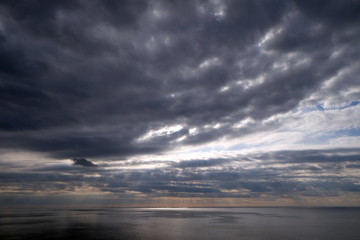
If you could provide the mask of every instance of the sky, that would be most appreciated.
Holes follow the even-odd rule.
[[[142,207],[277,206],[360,206],[360,2],[353,0],[342,1],[334,0],[256,0],[252,1],[210,0],[179,1],[149,0],[96,1],[74,0],[43,1],[39,0],[1,0],[0,5],[0,205],[5,206],[105,206]]]

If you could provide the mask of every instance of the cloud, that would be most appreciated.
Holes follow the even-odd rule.
[[[56,189],[93,189],[97,191],[124,194],[133,192],[161,196],[212,196],[233,197],[285,194],[315,195],[317,190],[324,195],[355,189],[359,154],[359,77],[360,34],[358,10],[360,5],[354,1],[253,1],[174,1],[151,0],[147,1],[0,1],[0,143],[1,164],[10,171],[24,171],[24,175],[17,175],[6,187],[37,190]],[[28,171],[43,177],[33,183],[25,183]],[[77,168],[61,163],[75,156],[84,157],[73,159],[74,164],[90,168]],[[87,159],[96,160],[98,179],[85,176],[93,174],[91,168],[96,165]],[[58,178],[59,186],[52,182],[51,173]],[[31,154],[38,154],[41,158],[28,159]],[[78,179],[72,184],[66,174]]]
[[[325,62],[321,60],[336,46],[328,40],[332,25],[324,25],[325,30],[320,31],[322,46],[311,46],[317,37],[304,30],[305,38],[294,37],[299,43],[287,43],[288,32],[292,32],[296,23],[311,29],[318,24],[301,13],[302,9],[295,11],[298,6],[282,1],[271,2],[261,1],[257,3],[229,1],[222,6],[208,2],[170,3],[163,1],[136,2],[131,1],[115,2],[62,2],[46,3],[41,14],[36,13],[40,3],[36,2],[27,7],[23,4],[4,1],[2,5],[4,14],[1,31],[1,50],[7,67],[2,70],[3,82],[1,86],[3,111],[0,126],[4,133],[1,137],[7,148],[44,152],[54,158],[68,158],[75,155],[90,157],[125,156],[161,152],[182,145],[201,144],[229,136],[245,134],[252,129],[233,130],[232,125],[244,119],[251,118],[259,123],[277,114],[293,110],[308,96],[317,90],[325,80],[343,67],[340,60]],[[141,142],[135,140],[155,129],[177,124],[183,125],[183,130],[175,134],[167,134]],[[336,28],[333,35],[341,37],[346,33]],[[312,52],[311,57],[302,53],[303,48]],[[314,68],[316,62],[323,62],[322,67]],[[197,129],[197,133],[189,134],[189,129]],[[30,135],[22,132],[36,130]],[[228,91],[219,91],[228,85]],[[277,28],[282,29],[281,33],[275,33]],[[348,46],[345,41],[341,46]]]
[[[74,159],[70,159],[74,162],[74,165],[77,165],[85,167],[94,167],[98,166],[94,164],[90,161],[84,158],[72,158]]]
[[[230,161],[230,159],[210,159],[206,160],[196,160],[182,161],[178,163],[175,163],[171,166],[182,168],[189,168],[204,167],[208,167],[220,165],[224,164]]]
[[[249,198],[253,199],[276,198],[286,198],[295,199],[311,197],[340,197],[347,194],[359,192],[357,172],[359,167],[359,149],[331,149],[333,150],[281,151],[253,153],[230,158],[193,160],[181,161],[177,163],[165,160],[166,164],[158,165],[162,162],[158,160],[147,163],[136,162],[135,164],[123,162],[115,163],[110,162],[93,172],[91,167],[78,168],[58,163],[52,163],[45,167],[37,168],[26,167],[22,172],[5,172],[0,172],[1,186],[1,191],[8,194],[17,194],[26,191],[41,194],[47,194],[55,192],[68,193],[75,193],[79,190],[105,194],[109,197],[136,198],[140,197],[153,198],[169,197],[178,198]],[[73,165],[88,166],[94,166],[92,162],[83,158],[76,158]],[[157,166],[149,169],[147,164]]]

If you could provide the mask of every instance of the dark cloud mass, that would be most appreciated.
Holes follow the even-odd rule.
[[[187,136],[183,144],[201,143],[228,135],[232,124],[246,117],[260,120],[293,109],[325,80],[341,68],[346,62],[329,60],[330,55],[337,47],[352,44],[346,35],[347,29],[339,28],[337,24],[344,24],[355,31],[358,17],[353,13],[357,7],[347,3],[323,2],[313,5],[303,1],[292,3],[285,1],[224,1],[224,8],[211,2],[123,1],[50,1],[2,1],[1,20],[1,103],[2,107],[0,127],[4,133],[1,137],[10,147],[45,152],[51,156],[63,158],[79,155],[90,157],[108,155],[127,155],[160,151],[175,146],[171,141],[182,136]],[[185,129],[170,136],[154,138],[141,143],[134,141],[151,129],[178,123],[185,124]],[[294,52],[295,58],[309,58],[312,63],[290,66],[288,70],[273,70],[273,62],[288,52]],[[256,78],[264,76],[264,82],[248,89],[240,84],[223,93],[218,90],[238,79]],[[265,49],[274,53],[269,56],[263,55],[257,44],[267,32],[276,27],[283,27],[282,33],[265,43]],[[218,130],[208,130],[191,137],[185,130],[221,121],[223,127]],[[214,17],[217,9],[226,8],[226,16]],[[358,50],[352,48],[348,58],[356,60],[353,52]],[[352,41],[359,37],[353,32]],[[318,9],[321,14],[313,14]],[[13,135],[6,132],[19,132]]]
[[[84,1],[2,0],[0,5],[0,150],[4,153],[26,152],[42,154],[53,160],[72,159],[74,165],[97,167],[89,159],[105,161],[122,160],[145,155],[158,156],[172,150],[200,146],[218,141],[217,147],[229,149],[220,142],[249,136],[248,145],[259,147],[250,137],[258,133],[285,132],[284,126],[294,130],[298,126],[279,119],[280,115],[299,120],[299,112],[323,111],[330,115],[337,110],[352,112],[353,119],[357,118],[354,102],[360,101],[359,80],[360,5],[358,1],[311,0],[201,1],[130,0]],[[237,194],[239,198],[268,192],[283,194],[296,190],[313,194],[313,189],[337,188],[346,191],[360,191],[352,178],[346,178],[342,184],[326,185],[336,181],[333,177],[325,183],[316,178],[308,182],[312,187],[295,179],[286,181],[284,176],[278,177],[279,170],[269,169],[252,174],[231,164],[255,160],[266,164],[275,161],[279,164],[293,164],[307,172],[323,172],[325,167],[338,163],[345,169],[358,170],[358,148],[353,144],[348,152],[337,146],[333,136],[337,129],[331,129],[330,123],[346,122],[331,116],[326,120],[331,132],[324,141],[335,145],[335,148],[322,153],[318,144],[310,150],[261,152],[238,159],[233,157],[213,157],[201,159],[194,156],[192,161],[165,162],[168,170],[158,169],[160,177],[176,183],[166,183],[153,174],[145,185],[149,172],[141,172],[142,180],[136,183],[118,182],[117,178],[133,179],[133,174],[102,176],[107,182],[99,189],[117,192],[132,190],[144,193],[173,193],[187,195],[214,195],[228,197],[233,189],[249,189]],[[337,130],[359,129],[358,123],[348,123]],[[344,133],[339,141],[359,141],[353,135]],[[63,165],[57,168],[74,172],[82,170]],[[257,176],[264,181],[254,181],[251,176]],[[191,184],[196,180],[205,185]],[[85,181],[92,186],[96,181]],[[106,171],[99,166],[97,171]]]
[[[72,160],[74,163],[74,165],[77,165],[85,167],[95,167],[97,166],[90,161],[84,158],[73,158]]]

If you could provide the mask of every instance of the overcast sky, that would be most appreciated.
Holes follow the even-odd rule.
[[[183,206],[360,205],[360,1],[300,0],[296,1],[274,0],[214,0],[175,1],[156,0],[142,1],[132,0],[80,1],[1,0],[0,5],[0,204],[5,205],[28,205]]]

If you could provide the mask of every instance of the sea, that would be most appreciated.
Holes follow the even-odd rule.
[[[0,209],[0,239],[65,239],[69,240],[74,239],[80,240],[85,239],[119,239],[124,240],[131,239],[164,240],[206,239],[227,240],[235,239],[242,240],[294,240],[298,239],[315,240],[360,240],[360,208],[345,207],[299,208],[267,208],[263,208],[130,208],[52,209],[37,208],[27,209]]]

